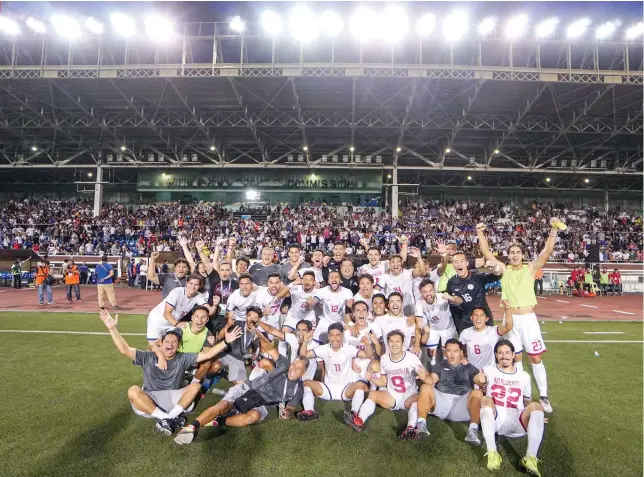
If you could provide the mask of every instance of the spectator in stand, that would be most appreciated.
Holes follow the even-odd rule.
[[[136,262],[134,258],[131,258],[129,263],[127,267],[128,285],[128,287],[132,288],[136,286],[135,284],[136,280],[137,272],[137,267]]]
[[[620,297],[622,294],[622,288],[621,275],[618,269],[616,267],[613,272],[610,276],[610,280],[612,285],[612,296],[614,296],[616,290],[618,293]]]
[[[38,262],[35,278],[35,285],[37,286],[38,292],[39,303],[41,306],[45,304],[44,299],[45,292],[47,296],[47,304],[54,304],[51,283],[54,279],[50,274],[50,268],[48,260],[43,260]]]
[[[108,263],[108,258],[105,254],[101,259],[101,262],[97,265],[95,270],[96,276],[99,309],[104,310],[104,301],[106,295],[113,309],[118,310],[119,308],[117,304],[114,287],[115,271],[111,264]]]
[[[80,285],[80,273],[77,266],[75,265],[74,261],[70,259],[64,276],[66,289],[67,300],[70,305],[72,302],[72,290],[74,291],[76,298],[77,302],[81,302]]]

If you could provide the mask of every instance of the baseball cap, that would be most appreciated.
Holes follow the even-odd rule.
[[[173,327],[166,329],[164,333],[161,338],[162,342],[168,334],[172,334],[176,336],[179,340],[180,344],[182,341],[182,337],[183,333],[181,328],[177,327]]]

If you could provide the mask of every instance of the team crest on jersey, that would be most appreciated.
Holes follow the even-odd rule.
[[[471,290],[475,287],[474,286],[473,284],[468,284],[467,288],[469,289],[467,290]]]

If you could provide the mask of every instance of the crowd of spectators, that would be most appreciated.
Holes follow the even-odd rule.
[[[395,253],[399,246],[396,236],[408,235],[411,245],[420,248],[423,253],[432,253],[437,239],[454,240],[460,249],[470,254],[478,254],[475,224],[481,222],[488,224],[490,246],[495,254],[504,255],[510,243],[524,243],[529,258],[533,258],[543,248],[551,217],[560,217],[569,227],[561,235],[551,259],[563,261],[585,261],[594,242],[600,246],[600,261],[642,261],[642,216],[633,211],[614,209],[607,213],[595,207],[576,208],[568,204],[543,203],[524,205],[496,202],[435,201],[402,205],[399,219],[392,223],[391,214],[387,210],[350,206],[330,206],[323,203],[309,203],[297,205],[245,205],[231,209],[217,203],[182,204],[175,202],[136,206],[105,203],[98,217],[93,217],[93,203],[87,200],[59,201],[29,199],[0,203],[0,248],[27,249],[50,255],[120,255],[126,257],[146,256],[152,252],[181,250],[177,240],[181,234],[192,240],[203,240],[212,249],[219,238],[237,236],[242,255],[255,258],[265,246],[274,246],[278,254],[285,254],[286,244],[299,243],[307,252],[316,249],[331,250],[334,242],[341,241],[347,244],[347,254],[365,254],[360,242],[362,238],[382,249],[383,253]]]

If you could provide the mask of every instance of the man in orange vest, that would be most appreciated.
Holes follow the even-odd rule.
[[[68,265],[65,276],[65,280],[66,290],[68,302],[70,305],[72,302],[72,289],[75,291],[76,298],[79,303],[81,301],[80,290],[80,274],[79,270],[74,261],[70,259]]]
[[[35,283],[38,289],[38,293],[39,303],[41,306],[45,304],[44,299],[44,293],[47,293],[48,305],[54,304],[53,299],[52,288],[50,283],[50,270],[49,263],[47,260],[43,260],[38,263],[37,271],[35,277]]]
[[[543,269],[539,269],[535,274],[534,279],[534,291],[536,296],[537,294],[537,289],[539,290],[538,295],[542,295],[543,293]]]

